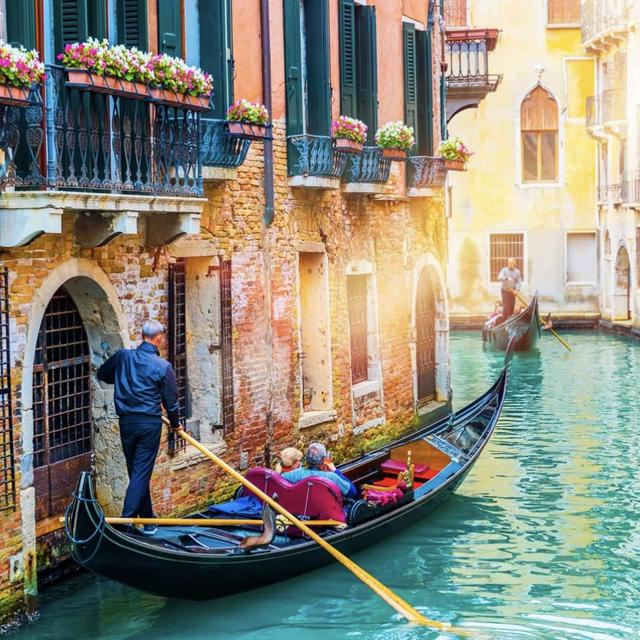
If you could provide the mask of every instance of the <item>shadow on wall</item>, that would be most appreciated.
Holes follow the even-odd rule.
[[[458,268],[459,296],[453,297],[453,302],[471,311],[486,306],[484,301],[489,296],[489,292],[483,282],[480,266],[481,262],[481,255],[477,245],[470,237],[466,237],[461,246],[458,255]]]

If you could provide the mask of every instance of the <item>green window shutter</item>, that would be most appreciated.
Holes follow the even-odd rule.
[[[171,56],[182,57],[182,19],[181,4],[180,0],[160,0],[158,3],[158,50]]]
[[[33,0],[28,0],[25,2],[6,2],[6,9],[7,35],[7,42],[12,45],[17,46],[22,45],[28,49],[34,49],[36,45],[35,11]]]
[[[305,0],[304,7],[305,34],[307,111],[307,133],[315,135],[328,136],[330,131],[331,113],[330,69],[329,46],[329,27],[328,0]]]
[[[286,106],[287,136],[296,135],[303,133],[303,103],[302,76],[302,50],[300,4],[299,0],[284,0],[284,34],[285,58]]]
[[[404,23],[403,28],[404,50],[404,93],[405,123],[409,126],[413,127],[417,144],[420,144],[419,138],[417,104],[418,99],[416,45],[416,34],[414,25],[409,23]]]
[[[357,115],[368,127],[369,142],[373,142],[378,123],[377,119],[378,103],[376,19],[375,7],[359,5],[356,9],[357,74],[358,85],[357,90]]]
[[[419,144],[416,149],[416,155],[433,155],[433,93],[432,70],[432,44],[430,31],[416,31],[417,76],[418,80],[418,136]]]
[[[54,41],[56,49],[56,54],[62,51],[65,44],[86,40],[89,36],[101,39],[106,36],[106,13],[105,0],[54,0]]]
[[[357,103],[357,65],[356,42],[356,12],[353,0],[340,0],[339,10],[340,38],[340,114],[356,118],[358,114]]]
[[[214,84],[212,115],[217,118],[223,118],[229,105],[233,99],[233,74],[231,0],[199,0],[200,46],[200,66],[213,76]]]
[[[123,44],[128,47],[135,47],[143,51],[148,50],[147,31],[146,27],[147,23],[147,5],[146,0],[118,0],[117,5],[117,15],[118,43]]]

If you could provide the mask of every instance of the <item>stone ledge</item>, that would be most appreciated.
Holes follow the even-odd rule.
[[[173,456],[169,464],[169,469],[172,472],[194,466],[206,461],[210,463],[209,459],[197,449],[191,445],[187,445],[185,450]],[[227,448],[226,444],[214,444],[203,442],[201,443],[217,456],[221,456],[226,452]]]
[[[311,411],[303,412],[300,417],[298,423],[298,427],[302,429],[334,421],[337,419],[337,412],[333,410],[323,410],[321,411]]]
[[[381,388],[381,383],[377,380],[368,380],[358,383],[352,387],[352,395],[354,399],[360,398],[366,395],[375,393],[379,393]]]
[[[407,196],[410,198],[442,198],[442,189],[430,188],[432,187],[418,188],[412,187],[407,190]]]
[[[225,181],[236,180],[237,175],[237,171],[235,168],[223,167],[214,167],[204,166],[202,170],[203,172],[203,179],[206,181]]]
[[[379,417],[370,420],[361,425],[354,427],[352,431],[353,435],[359,435],[371,429],[385,424],[385,417]]]
[[[381,183],[355,183],[347,183],[342,186],[342,191],[347,194],[361,195],[382,194],[385,192],[385,184]]]
[[[319,189],[336,190],[340,188],[340,178],[336,178],[316,176],[290,176],[288,182],[290,187],[299,187],[313,189]]]

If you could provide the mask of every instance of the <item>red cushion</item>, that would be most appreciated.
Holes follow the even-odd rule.
[[[381,470],[386,473],[397,475],[398,473],[406,471],[407,466],[406,463],[398,460],[388,459],[381,466]],[[414,464],[414,478],[423,478],[428,479],[434,475],[426,475],[432,471],[426,464]]]
[[[278,495],[278,502],[293,515],[300,516],[306,516],[312,519],[346,521],[343,506],[342,494],[336,484],[323,477],[309,477],[294,483],[290,483],[273,470],[257,467],[247,471],[246,478],[269,496]],[[249,495],[250,491],[244,487],[242,495]]]

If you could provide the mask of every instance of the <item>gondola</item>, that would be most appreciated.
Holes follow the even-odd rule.
[[[492,349],[505,351],[511,339],[515,338],[514,351],[527,351],[533,348],[541,334],[541,325],[539,313],[538,297],[536,293],[526,308],[516,315],[512,316],[506,321],[491,329],[483,329],[483,342],[485,346]]]
[[[65,526],[77,563],[97,573],[135,588],[161,596],[194,600],[207,600],[246,591],[304,574],[332,562],[332,558],[315,543],[289,527],[279,530],[268,545],[247,550],[240,548],[240,541],[260,530],[254,527],[161,526],[153,537],[146,537],[132,529],[122,530],[107,523],[95,496],[91,474],[82,472],[65,518]],[[332,525],[321,531],[326,540],[348,556],[405,529],[422,518],[448,498],[464,480],[491,437],[501,412],[507,384],[507,365],[497,381],[486,393],[463,409],[394,442],[341,466],[341,470],[359,487],[368,486],[393,493],[397,499],[389,503],[360,499],[345,508],[337,486],[324,479],[304,480],[306,494],[304,509],[286,503],[286,491],[278,493],[281,504],[303,519],[333,517]],[[269,469],[251,469],[246,476],[271,494],[286,482]],[[388,488],[411,470],[411,486],[405,484],[404,492]],[[192,517],[207,518],[215,517],[210,507]],[[321,480],[318,492],[315,480]]]

